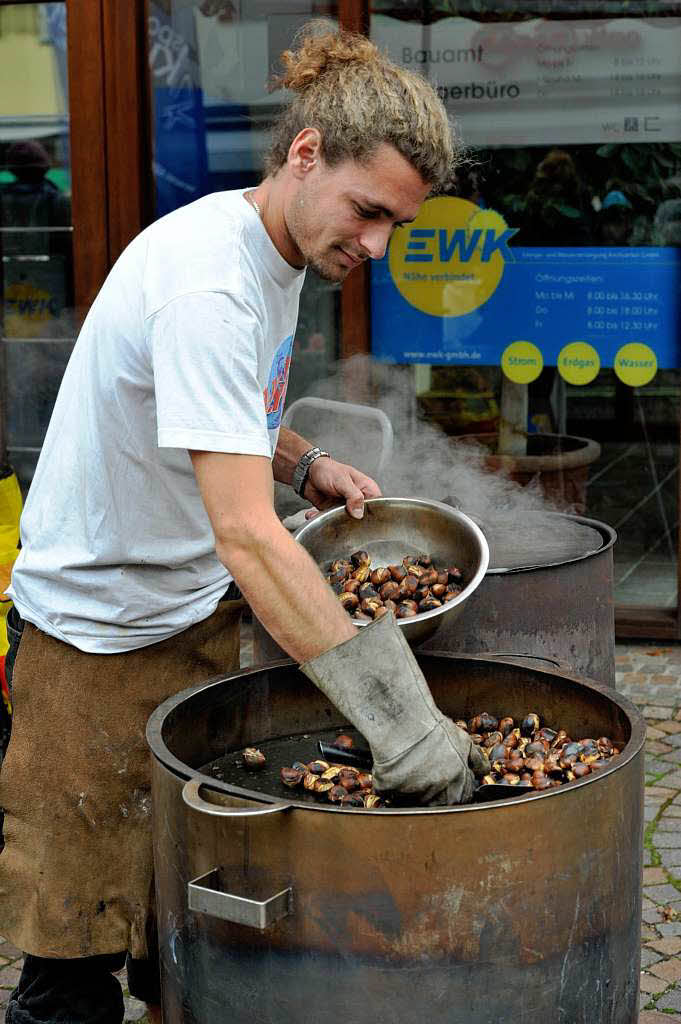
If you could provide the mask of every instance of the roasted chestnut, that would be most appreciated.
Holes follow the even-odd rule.
[[[520,728],[521,736],[532,737],[535,731],[537,731],[540,727],[540,721],[539,716],[535,713],[529,713],[522,722]]]
[[[303,772],[291,767],[282,767],[280,774],[280,778],[283,784],[289,788],[294,788],[300,785],[303,779]]]
[[[307,768],[308,772],[309,772],[316,776],[321,776],[325,771],[329,769],[330,765],[327,761],[318,759],[308,763]]]
[[[499,720],[498,727],[504,737],[508,735],[515,727],[515,723],[513,718],[509,717],[504,717]]]
[[[390,580],[382,585],[379,591],[379,595],[383,601],[390,599],[395,599],[399,593],[400,589],[399,584],[393,580]]]
[[[383,608],[382,603],[379,597],[369,598],[361,600],[360,605],[361,611],[368,615],[373,619],[376,615],[379,609],[383,612]]]
[[[358,550],[350,555],[350,560],[353,566],[358,567],[362,565],[370,565],[371,560],[369,554],[364,550]]]
[[[407,575],[406,569],[401,565],[390,565],[388,569],[393,580],[400,583],[404,580]]]
[[[253,747],[248,747],[243,750],[242,755],[243,760],[246,767],[252,770],[257,770],[263,768],[266,762],[266,757],[262,751]]]
[[[379,587],[391,579],[391,577],[389,569],[385,567],[379,567],[372,571],[370,575],[370,580],[374,586]]]
[[[365,808],[369,809],[373,809],[382,806],[382,802],[381,798],[377,795],[372,793],[368,793],[364,798],[364,804]]]
[[[352,737],[346,734],[339,734],[333,741],[332,746],[333,746],[341,750],[349,750],[354,746],[354,741]]]
[[[370,569],[368,564],[362,564],[352,572],[352,578],[359,580],[362,583],[366,582],[369,578],[370,574]]]
[[[398,619],[416,616],[418,612],[418,607],[415,602],[408,601],[404,601],[398,605],[395,615]]]
[[[344,591],[338,597],[340,602],[345,609],[352,612],[360,605],[360,601],[356,593]]]

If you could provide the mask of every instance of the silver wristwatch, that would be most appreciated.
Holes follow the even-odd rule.
[[[302,497],[304,488],[307,482],[310,468],[313,463],[317,458],[324,457],[330,457],[329,453],[317,447],[313,447],[303,454],[300,458],[293,472],[292,485],[295,492]]]

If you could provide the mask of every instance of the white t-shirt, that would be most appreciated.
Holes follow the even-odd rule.
[[[143,647],[171,636],[212,614],[232,578],[216,557],[214,535],[197,486],[188,449],[273,457],[282,415],[304,271],[293,269],[276,250],[256,213],[239,190],[209,195],[156,221],[127,247],[109,274],[86,319],[65,372],[21,522],[22,549],[16,562],[9,592],[22,617],[48,633],[87,652],[114,653]]]

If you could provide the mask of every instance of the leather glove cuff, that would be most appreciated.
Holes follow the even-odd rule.
[[[366,738],[378,763],[389,762],[417,744],[428,735],[443,717],[433,700],[417,661],[391,614],[357,630],[357,635],[299,667]]]

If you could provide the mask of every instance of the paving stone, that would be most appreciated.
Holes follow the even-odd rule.
[[[646,740],[659,740],[665,738],[668,734],[662,730],[654,726],[648,725],[646,729]]]
[[[0,945],[0,955],[1,955],[10,959],[15,959],[23,956],[23,951],[18,948],[4,939]]]
[[[669,744],[661,742],[657,740],[647,740],[645,744],[645,752],[659,756],[670,753],[673,749]]]
[[[670,937],[654,940],[646,944],[651,948],[664,956],[672,956],[681,952],[681,939]]]
[[[11,995],[12,989],[0,989],[0,1008],[6,1007],[9,1001]]]
[[[666,922],[662,922],[658,925],[655,926],[659,932],[663,937],[676,936],[681,935],[681,919],[680,921]]]
[[[671,735],[670,734],[667,742],[672,746],[676,747],[681,746],[681,732],[675,734]]]
[[[644,947],[641,951],[641,967],[645,969],[663,960],[663,957],[658,953],[647,947]]]
[[[658,977],[643,973],[641,973],[640,984],[640,988],[641,992],[652,995],[662,992],[667,988],[668,983]]]
[[[667,872],[661,867],[652,867],[643,869],[643,885],[645,886],[649,885],[664,884],[667,882]]]
[[[20,977],[21,971],[13,966],[8,966],[0,969],[0,987],[15,987],[18,983]]]
[[[648,824],[656,818],[660,812],[660,804],[648,803],[644,805],[644,821]]]
[[[133,1022],[140,1021],[145,1017],[146,1011],[146,1004],[130,996],[124,997],[124,1022]]]
[[[677,793],[677,789],[668,787],[666,784],[664,786],[656,785],[647,786],[645,790],[645,799],[653,801],[665,802],[670,799],[676,797]]]
[[[681,831],[681,818],[673,816],[665,817],[664,812],[663,812],[657,825],[656,831],[669,832],[674,832]]]
[[[656,720],[656,726],[658,721],[669,721],[669,713],[667,707],[659,706],[653,706],[647,705],[642,710],[643,716],[647,719],[651,719]]]
[[[669,807],[665,807],[664,812],[666,814],[673,818],[681,818],[681,803],[676,804],[676,798],[670,803]],[[673,757],[678,757],[681,763],[681,750],[677,750],[668,756]]]
[[[681,893],[673,886],[668,884],[653,886],[647,886],[645,889],[645,895],[659,904],[664,903],[681,898]]]
[[[651,944],[660,937],[654,929],[646,925],[641,928],[641,942],[647,945]]]
[[[653,842],[657,850],[673,848],[681,848],[681,833],[660,832],[656,831]]]
[[[652,907],[643,909],[641,918],[644,923],[655,926],[663,920],[660,906],[654,905]]]
[[[652,866],[653,863],[652,852],[644,847],[643,854],[643,867]]]
[[[677,848],[678,849],[662,849],[658,851],[661,863],[668,868],[677,868],[681,867],[681,850]]]
[[[681,1011],[681,989],[674,987],[670,987],[658,1000],[655,1007],[661,1010],[670,1009]]]
[[[668,720],[664,722],[657,722],[655,727],[651,727],[670,735],[681,733],[681,721]]]
[[[668,960],[665,960],[649,966],[649,972],[671,983],[675,983],[681,980],[681,959],[674,957]]]
[[[664,777],[664,786],[678,790],[681,790],[681,772],[677,769]]]

